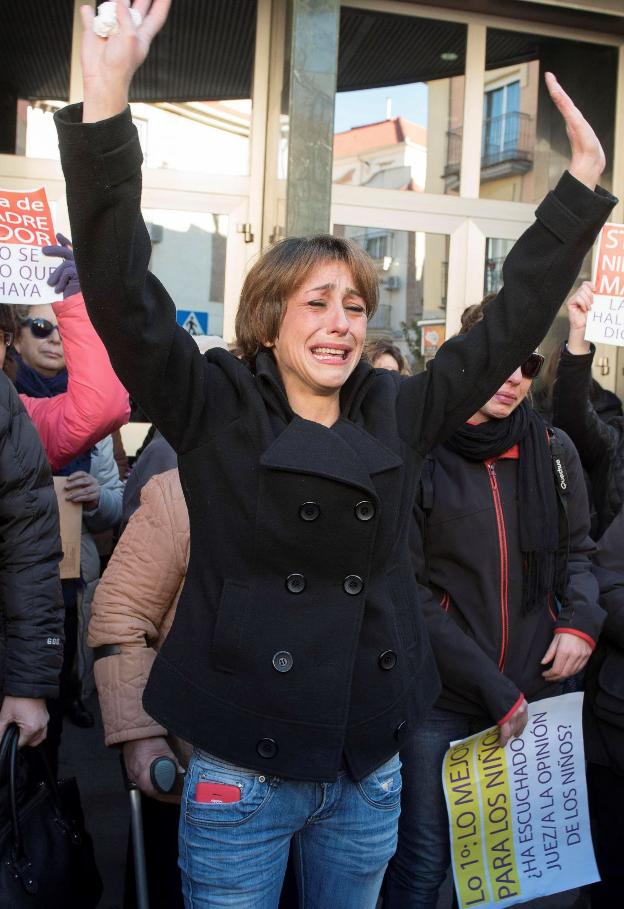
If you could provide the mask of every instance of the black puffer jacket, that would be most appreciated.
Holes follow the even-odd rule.
[[[32,698],[55,697],[58,692],[58,678],[62,661],[63,610],[58,568],[62,553],[59,531],[58,509],[49,466],[39,438],[10,381],[0,371],[0,702],[4,695]]]
[[[617,416],[606,422],[600,417],[591,401],[590,394],[592,382],[591,368],[596,349],[592,344],[590,353],[585,355],[573,355],[564,347],[560,360],[553,395],[553,424],[564,429],[574,443],[590,482],[593,505],[597,514],[595,539],[599,539],[622,508],[624,501],[624,418]]]

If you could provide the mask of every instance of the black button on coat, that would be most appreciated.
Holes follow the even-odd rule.
[[[425,453],[451,433],[486,401],[544,336],[614,200],[609,194],[591,192],[567,174],[539,208],[537,218],[504,263],[505,289],[482,323],[467,336],[446,342],[428,371],[410,379],[360,363],[341,391],[341,417],[331,429],[292,413],[270,351],[258,355],[255,374],[223,349],[200,355],[192,338],[176,324],[174,306],[161,284],[146,271],[152,247],[140,212],[141,151],[129,111],[97,124],[82,124],[80,105],[59,112],[57,121],[76,259],[89,314],[122,381],[176,450],[190,519],[191,551],[186,582],[170,634],[154,665],[144,696],[145,708],[163,725],[203,749],[236,763],[301,780],[334,780],[342,761],[358,780],[397,752],[396,730],[404,721],[412,731],[438,694],[439,684],[419,605],[407,538],[418,476]],[[271,659],[281,649],[293,655],[290,671],[276,673]],[[315,521],[302,521],[298,510],[304,502],[317,502],[321,513]],[[306,589],[293,596],[284,580],[296,572],[305,576]],[[355,509],[365,498],[376,510],[369,521],[357,520]],[[397,654],[396,668],[384,672],[377,659],[387,649]],[[363,580],[359,594],[346,593],[342,582],[350,574]]]

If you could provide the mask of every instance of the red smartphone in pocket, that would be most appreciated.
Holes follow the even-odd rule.
[[[201,781],[196,784],[195,795],[195,801],[202,803],[230,803],[240,801],[241,795],[239,787],[235,785],[229,785],[216,782],[211,782]]]

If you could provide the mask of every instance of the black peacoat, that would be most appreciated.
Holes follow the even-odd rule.
[[[178,453],[180,477],[190,513],[191,547],[188,574],[171,632],[155,663],[143,700],[148,711],[163,725],[200,748],[238,764],[298,780],[332,780],[343,766],[358,780],[395,753],[439,693],[439,681],[419,607],[407,539],[417,481],[424,454],[475,412],[542,339],[615,199],[601,191],[591,192],[567,174],[539,208],[537,219],[509,255],[505,268],[505,289],[482,323],[466,336],[446,343],[427,372],[407,379],[360,363],[341,391],[341,418],[329,429],[292,413],[270,351],[259,354],[255,373],[222,349],[200,355],[192,338],[176,325],[174,306],[161,284],[147,270],[151,246],[140,212],[140,147],[129,111],[97,124],[82,124],[80,105],[61,110],[57,119],[77,266],[88,311],[122,381]]]

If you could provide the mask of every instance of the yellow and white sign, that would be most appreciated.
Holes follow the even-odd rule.
[[[542,700],[529,705],[529,720],[522,736],[511,740],[504,749],[498,746],[498,729],[494,727],[451,745],[443,762],[443,783],[449,816],[453,872],[460,909],[472,907],[505,907],[591,883],[599,879],[591,839],[587,799],[582,728],[582,692]]]

